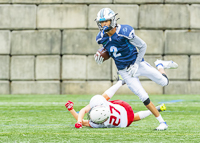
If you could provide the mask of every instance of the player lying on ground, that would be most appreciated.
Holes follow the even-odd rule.
[[[79,114],[75,113],[77,112],[73,109],[74,102],[68,101],[65,105],[77,121],[75,125],[76,128],[82,128],[82,124],[84,126],[88,126],[94,128],[106,128],[123,127],[127,127],[134,121],[138,121],[145,118],[150,115],[152,114],[150,110],[145,111],[141,111],[134,114],[133,110],[129,104],[121,100],[118,100],[108,101],[105,99],[110,99],[114,94],[122,85],[122,81],[118,81],[118,82],[107,90],[105,92],[103,95],[96,95],[91,98],[89,105],[86,106],[80,110]],[[159,112],[162,111],[166,110],[166,108],[164,104],[161,105],[156,107]],[[88,114],[89,120],[83,120],[84,116],[87,112]]]

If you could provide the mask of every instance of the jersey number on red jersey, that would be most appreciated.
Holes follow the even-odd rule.
[[[113,115],[111,115],[110,118],[109,124],[113,123],[112,124],[112,125],[117,126],[120,124],[120,118],[117,124],[116,120],[117,122],[117,117]],[[114,107],[110,105],[109,104],[111,114],[113,114],[114,109],[120,116],[120,111],[118,110]],[[112,123],[112,121],[113,121],[113,122]]]

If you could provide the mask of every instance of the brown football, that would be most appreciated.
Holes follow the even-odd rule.
[[[105,48],[101,47],[101,49],[100,47],[96,53],[96,55],[100,55],[105,59],[102,61],[108,60],[110,57],[108,52]]]

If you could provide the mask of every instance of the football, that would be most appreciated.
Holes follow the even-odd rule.
[[[108,60],[110,57],[108,52],[105,48],[101,47],[101,49],[100,47],[96,53],[97,57],[99,55],[103,57],[105,59],[102,61]]]

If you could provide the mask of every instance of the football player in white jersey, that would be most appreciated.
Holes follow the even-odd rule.
[[[178,64],[172,61],[156,60],[155,64],[158,70],[157,70],[144,60],[143,58],[145,54],[147,46],[145,42],[135,34],[134,30],[131,26],[127,25],[123,25],[117,24],[116,15],[111,9],[107,8],[103,8],[98,12],[96,20],[98,27],[100,31],[96,38],[96,42],[101,45],[109,52],[110,57],[112,57],[115,62],[117,68],[119,73],[125,81],[127,85],[132,92],[137,95],[144,104],[154,115],[161,124],[155,129],[160,130],[164,130],[168,128],[168,126],[154,105],[150,100],[148,95],[142,86],[139,80],[139,76],[145,76],[160,85],[164,86],[168,85],[168,79],[164,69],[178,68]],[[95,61],[99,64],[103,64],[103,56],[95,54]]]
[[[123,85],[123,81],[118,81],[118,82],[107,90],[105,91],[103,95],[96,95],[91,98],[89,105],[86,106],[80,110],[79,114],[77,114],[73,107],[74,103],[69,100],[65,105],[66,107],[78,122],[75,125],[76,128],[82,128],[82,126],[88,126],[94,128],[106,128],[123,127],[127,127],[134,121],[138,121],[152,114],[149,110],[145,111],[141,111],[137,113],[134,114],[133,110],[129,104],[121,100],[118,100],[108,101],[105,99],[110,99],[119,88]],[[162,111],[166,110],[166,108],[164,104],[161,105],[156,107],[158,111]],[[89,120],[83,120],[84,116],[87,112],[88,114]]]

